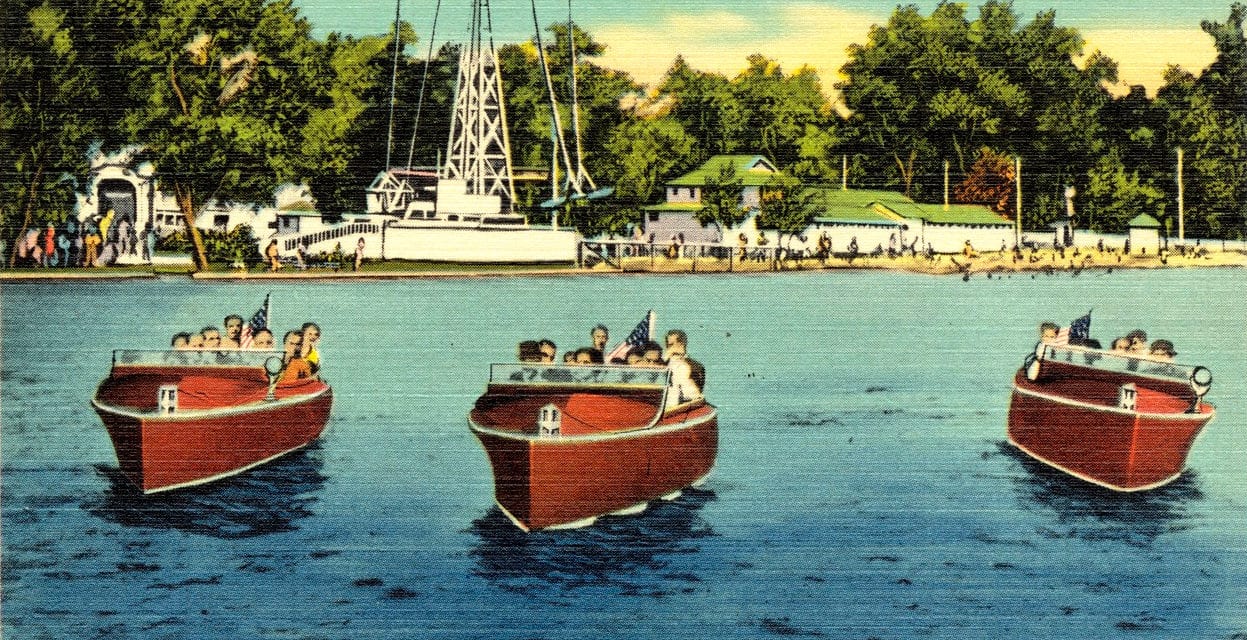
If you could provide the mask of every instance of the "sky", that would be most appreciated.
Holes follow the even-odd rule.
[[[746,66],[749,54],[760,53],[778,60],[785,71],[791,72],[806,64],[816,69],[827,90],[839,78],[838,69],[848,59],[844,49],[850,44],[864,42],[871,25],[885,23],[898,3],[860,0],[733,0],[668,2],[605,0],[570,0],[573,19],[608,48],[599,64],[628,72],[641,83],[654,85],[680,54],[695,68],[734,76]],[[1130,84],[1143,84],[1153,96],[1169,63],[1197,73],[1216,57],[1211,38],[1200,30],[1201,20],[1225,21],[1229,15],[1231,0],[1144,1],[1078,0],[1014,0],[1014,9],[1026,23],[1038,12],[1054,8],[1058,25],[1078,28],[1088,42],[1085,54],[1098,49],[1119,63],[1120,93]],[[360,35],[388,32],[395,15],[394,0],[295,0],[321,37],[331,31]],[[534,32],[532,9],[529,0],[494,0],[491,10],[496,44],[531,40]],[[471,0],[442,0],[435,41],[461,41],[467,33]],[[401,17],[415,28],[422,42],[408,54],[425,55],[437,0],[399,0]],[[568,0],[537,0],[538,20],[543,27],[568,18]],[[938,3],[934,0],[912,0],[927,15]],[[967,3],[967,16],[975,19],[979,2]]]

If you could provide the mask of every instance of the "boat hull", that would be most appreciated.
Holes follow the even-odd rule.
[[[234,475],[304,447],[320,436],[326,425],[332,405],[332,390],[323,384],[315,383],[304,393],[291,392],[272,401],[262,399],[233,406],[184,411],[166,415],[109,404],[107,394],[97,395],[93,405],[108,431],[122,474],[144,493],[149,494],[202,484]]]
[[[496,501],[513,522],[525,530],[573,527],[591,523],[598,516],[644,508],[646,503],[700,482],[710,473],[718,451],[717,413],[713,405],[700,405],[668,412],[652,427],[582,436],[544,437],[488,428],[470,419],[470,428],[484,447],[494,472]]]
[[[1167,411],[1129,410],[1090,398],[1074,398],[1030,381],[1020,371],[1015,378],[1009,413],[1007,434],[1009,442],[1034,459],[1081,479],[1116,491],[1129,492],[1156,488],[1175,480],[1185,469],[1187,457],[1197,436],[1214,415],[1212,407],[1205,404],[1195,413],[1174,410],[1174,403],[1165,403]],[[1085,384],[1094,388],[1095,380]],[[1140,389],[1140,396],[1148,390]]]

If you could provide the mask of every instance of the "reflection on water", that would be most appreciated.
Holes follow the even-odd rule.
[[[82,505],[84,509],[97,517],[126,526],[172,529],[226,539],[240,539],[296,530],[296,521],[314,515],[311,507],[317,500],[316,494],[323,486],[326,477],[320,472],[323,462],[319,454],[319,442],[308,447],[236,476],[204,485],[145,496],[127,480],[117,467],[98,466],[96,471],[108,478],[110,486],[102,495]]]
[[[1001,452],[1021,466],[1022,472],[1011,479],[1024,509],[1032,511],[1039,509],[1050,511],[1057,516],[1051,527],[1043,528],[1040,533],[1050,537],[1075,537],[1087,540],[1116,540],[1133,546],[1148,547],[1161,535],[1190,528],[1188,505],[1204,499],[1195,471],[1187,470],[1171,483],[1152,490],[1127,493],[1114,491],[1073,477],[1037,461],[1004,441],[997,444]]]
[[[643,513],[627,516],[609,516],[601,518],[592,526],[573,530],[522,532],[496,506],[485,516],[474,521],[469,531],[480,539],[470,554],[476,561],[475,574],[506,590],[524,592],[556,588],[567,591],[585,587],[606,587],[625,595],[664,595],[693,588],[701,579],[689,572],[663,572],[669,562],[663,557],[675,554],[697,554],[701,549],[701,540],[716,535],[710,526],[698,513],[705,504],[716,499],[714,492],[689,488],[675,501],[654,500]]]

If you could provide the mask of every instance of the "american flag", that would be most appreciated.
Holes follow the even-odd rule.
[[[652,339],[656,317],[654,311],[650,309],[645,317],[632,331],[625,340],[609,352],[603,359],[608,363],[617,358],[623,358],[632,348],[641,346]]]
[[[1090,338],[1091,312],[1071,322],[1069,327],[1061,328],[1058,332],[1053,344],[1058,345],[1068,345],[1072,341],[1077,344]]]
[[[267,328],[270,315],[270,300],[271,294],[267,294],[263,304],[260,308],[243,327],[240,336],[240,348],[246,349],[251,348],[255,334],[262,330]]]

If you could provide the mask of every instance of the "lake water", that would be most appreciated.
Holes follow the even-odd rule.
[[[3,628],[4,638],[715,638],[1247,638],[1247,279],[1243,270],[1171,270],[962,279],[873,272],[831,272],[753,276],[516,278],[339,283],[209,284],[179,279],[146,282],[3,286],[2,444]],[[591,325],[604,321],[619,339],[652,307],[662,328],[687,329],[691,353],[708,368],[708,398],[720,408],[721,452],[707,484],[635,516],[607,517],[587,529],[523,534],[493,506],[491,469],[464,419],[495,361],[509,360],[520,339],[550,337],[564,349],[585,345]],[[324,331],[322,358],[336,397],[329,427],[318,445],[241,476],[202,488],[142,499],[120,478],[108,436],[88,403],[116,347],[160,348],[174,332],[218,324],[226,313],[252,314],[270,290],[278,329],[316,319]],[[1194,445],[1187,472],[1170,486],[1144,494],[1119,495],[1082,484],[1022,458],[1004,442],[1010,378],[1034,343],[1039,321],[1067,323],[1094,307],[1092,334],[1105,342],[1138,326],[1176,343],[1180,361],[1209,366],[1218,416]]]

